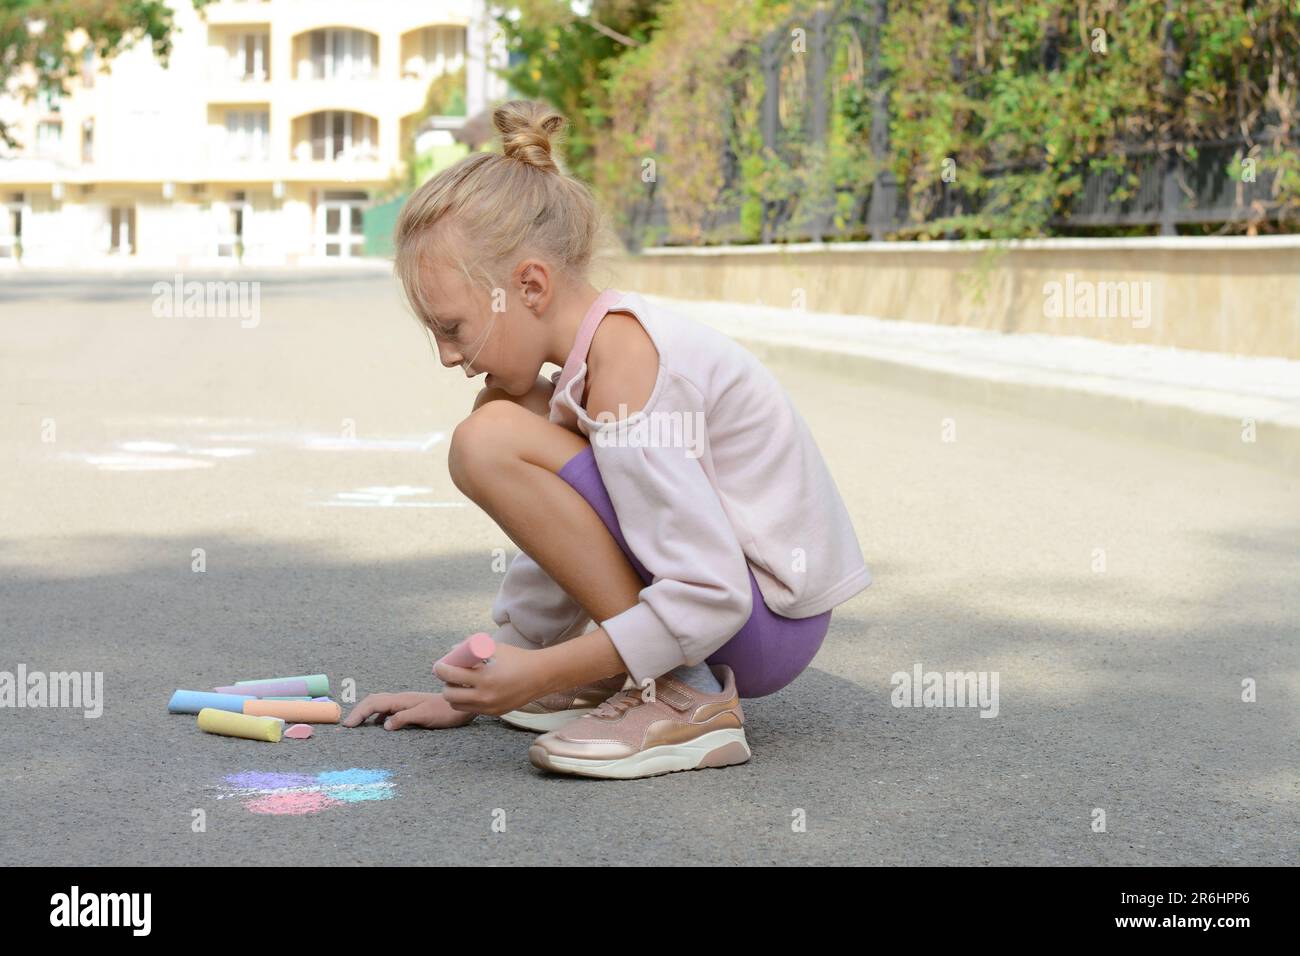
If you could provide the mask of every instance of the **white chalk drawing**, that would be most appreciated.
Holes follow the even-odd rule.
[[[131,452],[150,453],[154,452],[163,453],[176,451],[179,446],[171,442],[145,441],[134,441],[119,443],[119,447]]]
[[[251,455],[254,449],[237,447],[205,447],[150,440],[137,440],[117,443],[117,452],[100,453],[92,452],[66,452],[62,457],[83,462],[103,471],[172,471],[211,468],[214,464],[213,459],[226,459]]]
[[[190,449],[197,454],[201,454],[217,458],[228,458],[241,457],[253,454],[253,449],[245,448],[212,448],[208,449]]]
[[[398,438],[364,437],[347,438],[337,434],[321,433],[294,433],[233,432],[208,434],[206,438],[211,441],[237,442],[259,444],[277,444],[317,451],[428,452],[446,437],[445,433],[437,432],[427,435]]]
[[[171,471],[212,468],[214,459],[234,459],[253,455],[256,449],[248,445],[270,445],[316,451],[349,452],[353,451],[426,453],[447,437],[443,432],[395,438],[350,438],[324,433],[250,431],[224,434],[214,433],[203,436],[203,444],[190,444],[149,439],[137,439],[116,443],[116,452],[86,452],[64,453],[61,457],[89,464],[102,471]],[[400,506],[435,507],[464,505],[460,503],[407,503]],[[197,423],[209,421],[204,419],[184,419],[179,421]]]
[[[171,471],[206,468],[213,467],[214,461],[179,456],[135,454],[70,454],[65,457],[79,460],[92,465],[102,471]]]
[[[305,445],[312,450],[351,451],[355,450],[374,451],[413,451],[428,452],[445,437],[442,433],[435,433],[429,436],[413,439],[345,438],[337,436],[316,435],[306,436]]]
[[[416,496],[430,494],[434,490],[430,488],[404,485],[396,486],[372,486],[349,491],[336,493],[331,500],[308,502],[314,506],[341,507],[430,508],[454,508],[466,506],[466,502],[453,502],[410,500]]]
[[[202,455],[214,458],[234,458],[253,454],[253,449],[237,447],[198,447],[151,441],[120,442],[118,447],[128,452],[139,453],[154,453],[165,454],[178,451],[184,454]]]

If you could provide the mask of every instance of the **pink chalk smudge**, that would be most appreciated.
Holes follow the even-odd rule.
[[[217,797],[239,797],[250,812],[271,815],[299,815],[312,814],[344,804],[391,799],[395,794],[395,784],[390,780],[391,772],[383,769],[351,768],[339,771],[326,771],[315,774],[260,772],[245,772],[227,775],[222,789],[227,792]]]
[[[342,801],[337,800],[320,791],[292,791],[283,793],[275,793],[247,801],[244,806],[252,813],[279,815],[300,815],[316,813],[331,807],[341,805]]]

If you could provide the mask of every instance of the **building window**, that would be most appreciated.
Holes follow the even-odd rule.
[[[36,99],[39,111],[44,114],[57,114],[61,111],[62,95],[56,85],[41,85],[37,92]]]
[[[466,31],[464,27],[441,26],[424,28],[410,33],[404,43],[403,75],[409,77],[428,78],[445,73],[454,72],[465,65]]]
[[[230,76],[236,80],[247,81],[264,81],[269,79],[269,71],[268,34],[264,32],[233,33],[227,37],[227,64]]]
[[[108,252],[114,255],[134,255],[136,248],[136,238],[135,234],[136,218],[135,207],[112,207],[110,211],[110,240]]]
[[[299,78],[344,80],[367,79],[376,76],[378,55],[378,39],[376,35],[364,31],[340,28],[324,28],[308,33],[307,54],[309,58],[299,70]]]
[[[39,111],[46,114],[59,113],[63,96],[60,80],[53,78],[62,76],[63,72],[56,56],[50,50],[42,49],[36,52],[35,60],[39,68],[36,93],[35,93]],[[38,77],[50,77],[50,79],[42,79]]]
[[[0,259],[7,258],[17,259],[20,255],[25,198],[23,193],[12,193],[9,202],[0,207]]]
[[[56,158],[60,153],[62,141],[62,121],[42,121],[36,125],[35,153],[39,158]]]
[[[87,43],[82,52],[80,75],[83,88],[89,89],[95,86],[95,52],[92,44]]]
[[[89,163],[93,162],[94,154],[94,118],[84,120],[82,124],[82,140],[81,159],[83,163]]]
[[[217,256],[224,258],[242,258],[245,248],[245,236],[249,218],[252,214],[252,205],[247,199],[246,191],[230,192],[228,202],[221,207],[219,214],[224,219],[219,222],[219,233],[217,245]]]
[[[331,258],[349,258],[362,255],[364,251],[363,217],[365,207],[369,204],[365,191],[326,190],[316,209],[317,221],[316,247],[318,253]]]
[[[265,110],[230,110],[225,113],[226,147],[226,158],[235,161],[267,161],[270,157],[269,128],[269,112]]]
[[[344,111],[323,111],[310,115],[311,159],[318,161],[361,161],[377,159],[377,122],[374,117],[359,113]]]

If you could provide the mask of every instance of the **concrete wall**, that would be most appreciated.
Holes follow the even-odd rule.
[[[613,261],[609,283],[619,288],[690,299],[719,300],[1023,333],[1032,332],[1082,336],[1113,342],[1300,359],[1300,236],[1214,239],[1189,238],[1032,240],[1010,244],[1000,250],[983,242],[861,243],[657,250]]]

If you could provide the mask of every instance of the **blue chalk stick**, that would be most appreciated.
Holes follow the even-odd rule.
[[[198,714],[202,708],[213,708],[242,714],[244,701],[255,698],[249,696],[186,690],[176,690],[168,704],[169,713],[178,714]]]

